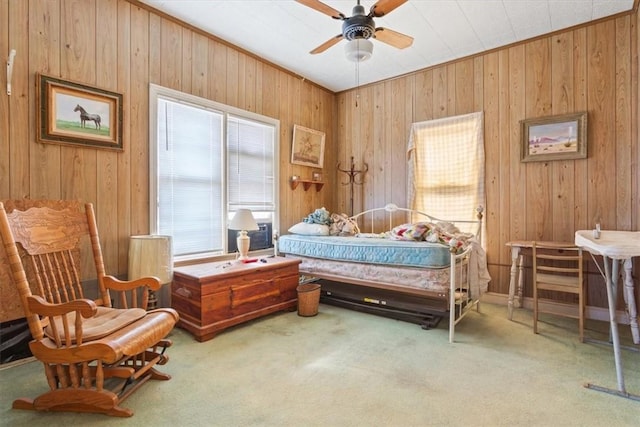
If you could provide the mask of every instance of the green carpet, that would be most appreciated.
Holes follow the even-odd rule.
[[[299,317],[296,312],[279,313],[235,327],[204,343],[197,342],[185,331],[177,329],[171,335],[175,345],[169,349],[170,362],[161,369],[174,377],[169,382],[149,382],[122,404],[135,412],[132,418],[113,418],[98,414],[44,413],[11,409],[11,402],[18,397],[34,397],[47,388],[41,364],[32,362],[0,369],[0,424],[10,426],[59,426],[82,425],[109,426],[486,426],[634,426],[640,424],[640,402],[584,388],[585,382],[616,388],[616,380],[612,348],[605,345],[578,343],[576,320],[543,315],[539,335],[534,335],[531,328],[531,312],[517,309],[512,322],[507,320],[506,307],[484,303],[478,312],[472,312],[456,327],[456,342],[449,345],[447,324],[444,320],[435,330],[424,331],[417,325],[321,304],[316,317]],[[623,358],[627,391],[640,395],[640,353],[624,350]],[[588,321],[586,335],[607,339],[607,323]],[[628,326],[620,325],[624,344],[631,342]]]

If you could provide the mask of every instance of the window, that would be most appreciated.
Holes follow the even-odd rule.
[[[150,148],[150,195],[151,205],[150,220],[152,233],[172,235],[174,255],[178,258],[197,258],[225,254],[228,247],[227,222],[238,208],[250,208],[258,222],[277,222],[277,172],[279,121],[155,85],[150,86],[151,143]]]
[[[483,114],[480,112],[417,123],[412,125],[408,150],[409,166],[408,197],[409,205],[414,209],[425,212],[438,218],[457,220],[475,220],[476,208],[485,205],[484,170]]]

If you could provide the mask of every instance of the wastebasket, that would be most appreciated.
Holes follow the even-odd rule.
[[[298,301],[298,316],[309,317],[317,315],[320,296],[321,284],[309,283],[307,284],[302,284],[297,287]]]

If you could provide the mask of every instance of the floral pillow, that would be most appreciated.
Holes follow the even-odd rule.
[[[429,223],[421,222],[415,223],[408,223],[397,226],[392,229],[390,233],[390,238],[398,240],[403,240],[422,241],[426,240],[426,235],[430,230]]]

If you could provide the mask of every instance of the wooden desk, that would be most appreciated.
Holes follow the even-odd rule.
[[[527,240],[519,240],[517,241],[510,241],[505,244],[511,248],[511,254],[512,262],[510,276],[508,303],[508,319],[512,321],[513,311],[514,307],[518,308],[523,306],[523,263],[524,255],[531,256],[532,252],[531,250],[533,241]],[[572,242],[563,242],[539,241],[540,244],[556,247],[559,249],[567,247],[573,247],[576,245]],[[516,284],[517,286],[517,300],[514,301],[516,292]]]

